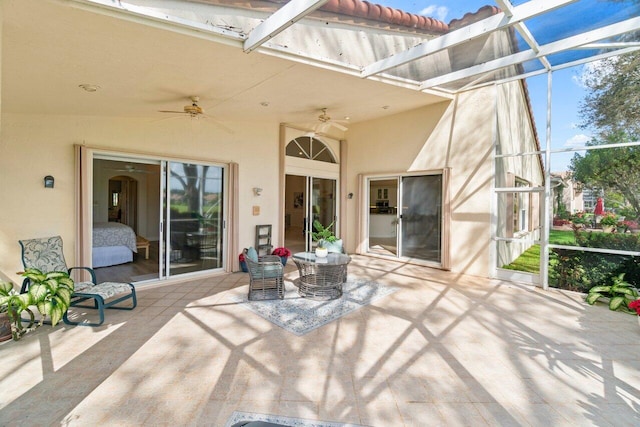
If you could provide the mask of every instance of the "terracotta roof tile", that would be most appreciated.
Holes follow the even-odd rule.
[[[399,9],[384,6],[366,1],[356,0],[330,0],[322,6],[319,10],[381,22],[393,25],[406,27],[414,29],[436,33],[446,33],[449,29],[446,23],[432,18],[406,12]]]
[[[494,6],[486,5],[477,10],[475,13],[469,12],[464,15],[461,19],[454,19],[450,21],[448,26],[450,31],[463,27],[472,23],[489,17],[498,14],[502,10]]]

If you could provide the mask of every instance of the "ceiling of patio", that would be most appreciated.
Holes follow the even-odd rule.
[[[168,1],[134,0],[115,2],[109,0],[11,0],[3,2],[2,90],[2,110],[21,113],[161,117],[157,110],[180,110],[190,95],[198,95],[207,112],[223,120],[258,120],[298,122],[313,120],[321,107],[327,107],[334,118],[349,116],[354,123],[446,100],[457,91],[536,74],[639,48],[640,2],[612,0],[545,0],[488,2],[490,6],[446,24],[433,19],[415,25],[416,16],[393,10],[374,16],[370,4],[356,0],[230,0]],[[98,84],[101,90],[90,94],[77,88],[81,84]]]

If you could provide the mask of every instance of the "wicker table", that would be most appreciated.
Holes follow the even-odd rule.
[[[351,259],[349,256],[343,254],[331,253],[325,258],[317,258],[314,253],[307,252],[295,253],[292,258],[298,269],[300,277],[293,282],[298,288],[299,295],[306,298],[321,300],[329,300],[339,298],[342,294],[342,286],[347,277],[347,266]]]

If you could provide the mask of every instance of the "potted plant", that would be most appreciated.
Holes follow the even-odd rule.
[[[244,250],[243,252],[239,254],[239,261],[241,269],[244,272],[248,272],[248,268],[245,259]]]
[[[33,330],[42,325],[48,316],[53,327],[61,320],[71,304],[71,298],[74,291],[74,283],[67,272],[54,272],[44,273],[37,269],[32,268],[25,271],[22,275],[31,282],[26,293],[18,293],[11,282],[0,282],[0,308],[7,313],[11,327],[11,335],[14,340],[18,340],[26,333]],[[40,320],[36,323],[34,313],[30,307],[34,305],[41,316]],[[26,328],[23,324],[22,312],[26,312],[29,316]]]
[[[617,226],[618,221],[616,215],[612,213],[607,213],[601,218],[600,223],[602,227],[604,232],[609,232],[613,231],[613,228]]]
[[[278,247],[273,250],[272,255],[275,255],[280,257],[283,266],[285,266],[287,262],[289,256],[291,256],[291,252],[288,248],[284,247]]]
[[[316,218],[313,223],[312,239],[317,242],[316,252],[316,256],[322,258],[327,256],[329,249],[328,245],[336,244],[339,240],[334,234],[331,229],[335,223],[333,222],[325,228]],[[340,241],[340,248],[342,246]]]

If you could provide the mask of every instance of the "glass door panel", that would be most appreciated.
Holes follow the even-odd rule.
[[[169,276],[198,271],[222,268],[223,186],[223,168],[210,165],[169,162],[166,185],[168,197],[165,198],[167,225],[166,236],[167,240],[166,244],[167,250],[165,257]]]
[[[336,189],[337,187],[335,179],[331,179],[308,177],[308,188],[307,193],[312,195],[306,198],[308,201],[307,212],[307,217],[305,234],[307,243],[306,250],[311,252],[315,247],[315,243],[312,239],[313,221],[318,220],[325,228],[333,223],[332,229],[334,233],[337,229],[335,224],[336,218]]]
[[[401,227],[400,256],[404,257],[437,262],[441,263],[442,185],[442,175],[427,175],[425,176],[410,176],[402,177],[401,186]]]
[[[398,195],[398,178],[378,178],[369,181],[369,201],[368,218],[369,252],[380,255],[394,256],[398,256]]]

